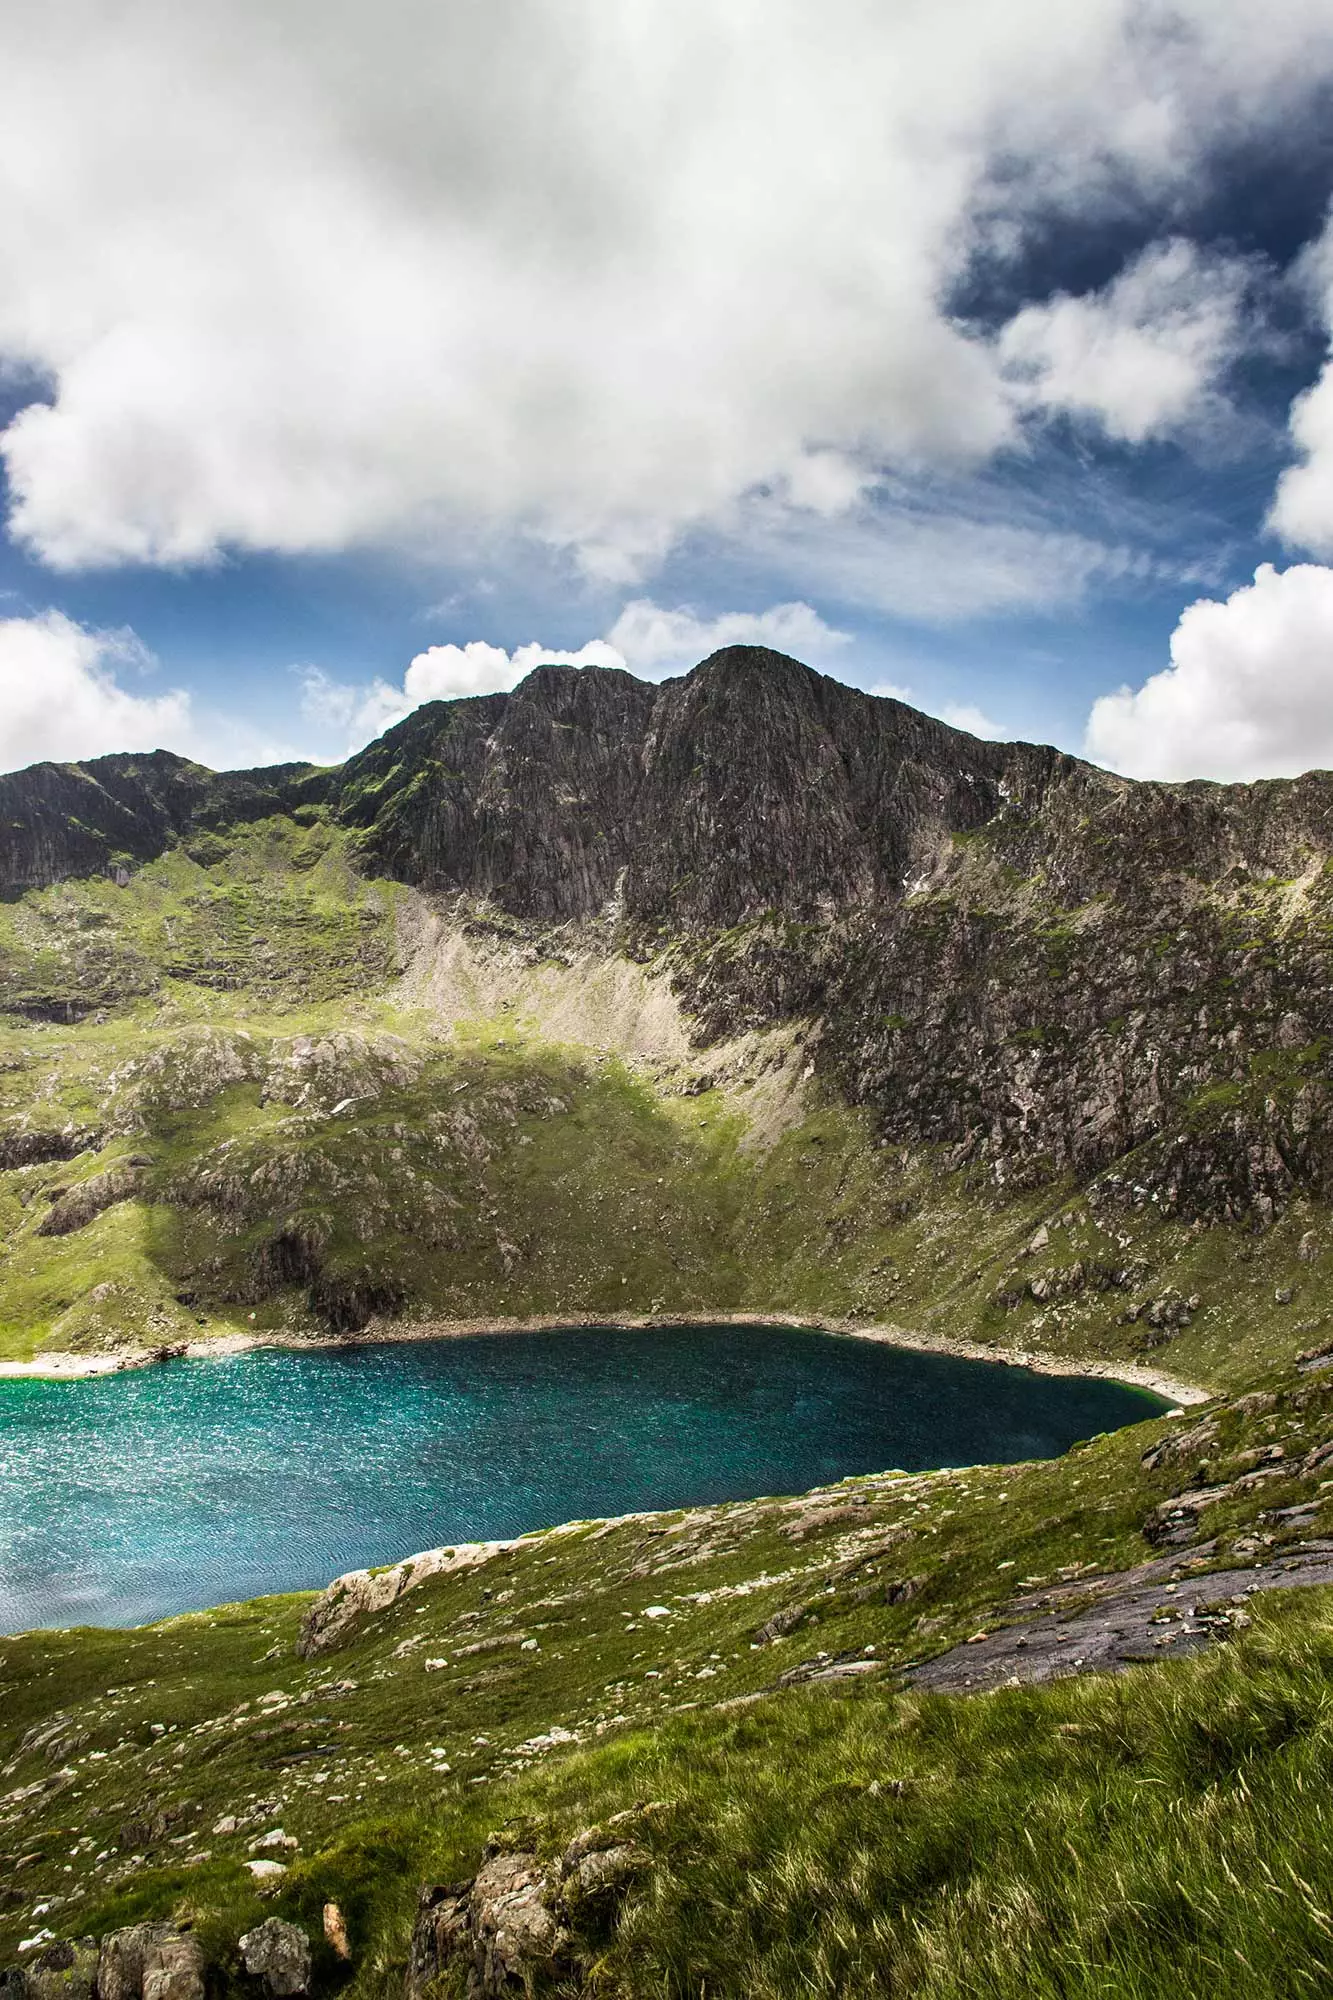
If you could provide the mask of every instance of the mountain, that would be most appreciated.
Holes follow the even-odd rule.
[[[124,874],[171,851],[218,858],[228,833],[267,822],[328,825],[363,879],[409,885],[447,917],[477,907],[541,933],[561,926],[664,976],[698,1047],[799,1021],[808,1028],[816,1071],[895,1143],[940,1145],[1001,1183],[1028,1185],[1068,1172],[1086,1181],[1133,1152],[1135,1178],[1173,1213],[1269,1220],[1297,1185],[1327,1196],[1331,1166],[1324,1138],[1333,892],[1333,778],[1326,774],[1246,786],[1141,784],[1115,777],[1048,748],[983,743],[903,705],[857,692],[776,653],[733,646],[658,688],[618,671],[540,667],[511,693],[423,706],[336,771],[296,767],[215,775],[165,753],[25,771],[0,779],[0,885],[7,896],[100,872]],[[12,1006],[68,1018],[118,999],[114,977],[42,995],[27,982],[21,956],[5,983]]]
[[[773,1314],[1143,1381],[1197,1403],[1034,1464],[858,1478],[827,1489],[428,1552],[304,1597],[259,1599],[132,1631],[19,1634],[0,1645],[0,1990],[11,2000],[185,2000],[249,1994],[395,1996],[924,1993],[940,2000],[1176,1992],[1223,2000],[1325,1990],[1333,1858],[1325,1816],[1333,1443],[1333,1188],[1328,1104],[1333,994],[1333,777],[1234,786],[1133,784],[1042,746],[988,744],[767,652],[732,647],[661,687],[616,672],[541,668],[511,693],[425,706],[342,766],[215,774],[160,752],[0,777],[0,1356],[136,1362],[229,1337],[288,1342],[494,1324]]]
[[[251,1326],[357,1328],[378,1316],[784,1307],[908,1316],[970,1339],[1121,1356],[1180,1339],[1200,1313],[1220,1345],[1242,1301],[1212,1227],[1266,1232],[1333,1198],[1328,1066],[1333,1033],[1333,777],[1238,786],[1135,784],[1038,745],[987,743],[760,649],[733,647],[659,687],[617,671],[540,667],[512,692],[423,706],[343,765],[214,774],[160,751],[0,777],[0,1019],[11,1023],[0,1081],[0,1161],[11,1164],[0,1307],[10,1346],[103,1346]],[[1324,1324],[1311,1274],[1281,1271],[1262,1309],[1276,1339]],[[1084,1218],[1035,1278],[1020,1253],[1028,1236],[1068,1210]],[[1302,1293],[1305,1311],[1273,1315],[1277,1290]]]

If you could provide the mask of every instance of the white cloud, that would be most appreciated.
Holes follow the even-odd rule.
[[[1126,184],[1179,189],[1211,141],[1285,115],[1333,66],[1333,16],[1324,0],[978,0],[884,6],[873,0],[683,0],[658,8],[563,0],[459,8],[406,0],[388,10],[246,0],[11,0],[0,27],[0,362],[50,384],[3,434],[16,531],[48,564],[190,563],[233,549],[330,550],[376,539],[438,549],[493,530],[535,532],[611,582],[640,577],[690,526],[730,520],[741,495],[762,489],[809,523],[854,505],[872,473],[973,462],[1013,437],[1013,403],[995,352],[951,318],[946,299],[978,243],[1020,245],[1033,212],[1056,202],[1075,214]],[[1133,390],[1126,373],[1162,361],[1122,344],[1100,403],[1135,435],[1180,389]],[[1066,342],[1087,328],[1067,311],[1044,323],[1038,366],[1067,395]]]
[[[652,678],[668,671],[692,667],[721,647],[740,644],[766,647],[795,656],[816,667],[831,653],[851,642],[851,635],[828,626],[811,606],[802,602],[779,604],[759,613],[731,612],[707,619],[687,607],[668,610],[644,598],[626,604],[607,637],[633,671]]]
[[[338,683],[317,666],[302,671],[302,712],[309,723],[333,732],[352,750],[394,725],[423,702],[483,695],[511,689],[539,664],[561,664],[579,667],[624,667],[624,655],[604,640],[592,640],[576,652],[546,648],[533,641],[509,651],[482,641],[434,646],[412,658],[400,688],[378,678],[368,684]]]
[[[1315,383],[1293,401],[1288,426],[1298,459],[1279,479],[1267,525],[1291,545],[1321,556],[1333,556],[1333,361],[1327,361]],[[1321,313],[1326,327],[1333,336],[1333,216],[1333,211],[1321,236],[1308,246],[1294,266],[1294,274],[1315,311]]]
[[[977,737],[988,740],[1003,740],[1008,734],[1004,726],[987,715],[979,706],[969,703],[944,702],[938,712],[942,720],[956,728]]]
[[[734,612],[703,620],[688,608],[666,609],[642,598],[626,605],[605,638],[591,640],[576,651],[552,649],[533,641],[509,651],[483,641],[433,646],[412,659],[400,688],[379,678],[368,684],[339,683],[315,666],[302,672],[302,711],[308,722],[332,734],[349,749],[359,747],[424,703],[510,690],[539,665],[560,664],[583,668],[627,668],[650,679],[695,665],[713,651],[730,644],[753,644],[790,652],[815,665],[851,637],[830,627],[805,603],[780,604],[758,613]]]
[[[404,692],[411,707],[428,700],[453,699],[511,688],[537,667],[546,663],[579,667],[624,667],[624,657],[613,644],[594,639],[575,652],[546,648],[533,641],[507,654],[503,649],[478,641],[434,646],[412,660],[405,675]]]
[[[1172,664],[1135,691],[1124,688],[1095,702],[1088,723],[1084,749],[1093,760],[1139,778],[1245,780],[1333,767],[1333,568],[1300,564],[1282,572],[1264,564],[1253,581],[1223,601],[1199,600],[1183,612],[1170,643]]]
[[[299,760],[303,752],[239,716],[197,709],[187,691],[137,692],[134,686],[156,672],[156,661],[132,631],[90,629],[51,609],[41,614],[0,619],[0,772],[42,761],[74,762],[116,752],[145,752],[161,748],[221,770]]]
[[[1102,291],[1080,296],[1062,295],[1023,310],[1003,328],[998,345],[1002,364],[1011,375],[1020,403],[1096,421],[1113,437],[1134,444],[1165,436],[1199,420],[1216,402],[1215,381],[1242,345],[1244,298],[1253,274],[1242,260],[1206,256],[1185,239],[1175,238],[1149,246]]]
[[[121,685],[119,674],[143,669],[147,657],[131,634],[90,631],[53,611],[40,616],[0,619],[0,769],[12,770],[42,760],[75,761],[110,752],[165,747],[194,755],[196,736],[189,695],[176,690],[153,696],[137,695]]]

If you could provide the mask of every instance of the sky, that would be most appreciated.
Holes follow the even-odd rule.
[[[1131,776],[1233,780],[1333,764],[1333,6],[1311,0],[893,0],[378,0],[6,0],[0,42],[0,768],[162,746],[219,767],[344,756],[424,700],[508,688],[545,658],[663,679],[731,641],[773,645],[852,685],[897,695],[978,734],[1049,741]]]

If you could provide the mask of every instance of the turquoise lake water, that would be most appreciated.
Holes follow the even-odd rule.
[[[303,1352],[268,1348],[215,1360],[185,1360],[82,1382],[0,1382],[0,1632],[75,1624],[127,1625],[257,1594],[322,1586],[338,1573],[454,1541],[507,1537],[573,1518],[802,1490],[852,1473],[1054,1456],[1078,1439],[1159,1413],[1160,1398],[1105,1381],[1055,1377],[800,1330],[719,1326],[534,1333]]]

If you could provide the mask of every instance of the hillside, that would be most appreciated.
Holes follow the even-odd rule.
[[[1040,746],[987,744],[772,654],[734,647],[659,688],[615,672],[541,668],[510,694],[424,707],[341,767],[213,774],[160,752],[0,777],[0,1357],[110,1364],[235,1335],[302,1342],[473,1321],[785,1313],[1114,1370],[1155,1369],[1206,1400],[1043,1464],[857,1479],[817,1494],[568,1527],[359,1576],[316,1599],[262,1599],[131,1632],[40,1633],[0,1641],[0,1958],[15,1962],[5,2000],[93,2000],[94,1941],[141,1923],[175,1926],[107,1947],[95,2000],[190,2000],[264,1992],[238,1941],[271,1915],[314,1939],[313,1989],[381,2000],[462,1994],[1013,1996],[1319,1994],[1333,1981],[1333,1853],[1326,1826],[1333,1571],[1333,1169],[1327,1128],[1333,959],[1333,775],[1247,786],[1132,784]]]
[[[211,774],[160,753],[0,778],[0,1162],[0,1352],[90,1351],[248,1331],[351,1331],[383,1318],[786,1308],[874,1318],[989,1344],[1124,1362],[1168,1346],[1176,1372],[1234,1381],[1240,1343],[1287,1356],[1316,1342],[1325,1317],[1323,1269],[1308,1255],[1330,1195],[1327,1127],[1333,778],[1237,787],[1135,785],[1033,746],[988,744],[764,652],[734,647],[659,690],[621,673],[542,667],[511,694],[426,706],[340,769]]]

